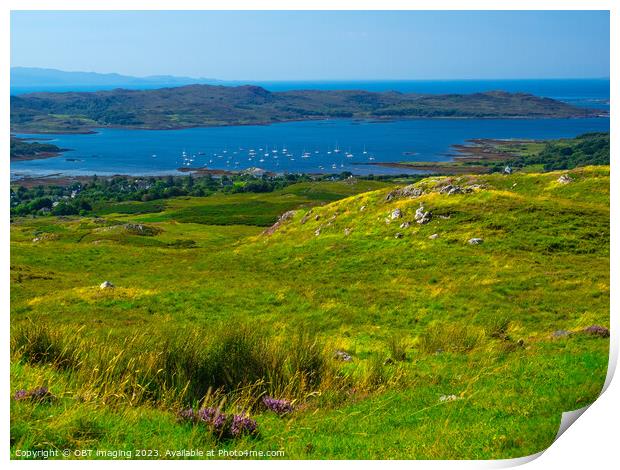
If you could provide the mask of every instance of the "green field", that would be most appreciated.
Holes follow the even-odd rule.
[[[596,400],[607,372],[609,339],[581,331],[594,324],[609,327],[609,166],[592,166],[560,172],[425,178],[414,186],[424,191],[418,198],[389,193],[404,185],[362,180],[299,183],[271,193],[216,194],[206,197],[181,197],[149,202],[120,202],[93,209],[101,217],[14,217],[11,224],[11,393],[46,386],[54,398],[11,400],[11,453],[48,449],[157,450],[150,458],[176,458],[165,450],[194,449],[284,451],[283,458],[298,459],[495,459],[525,456],[547,448],[555,437],[562,412],[580,408]],[[220,437],[204,425],[179,421],[178,410],[208,405],[252,417],[258,424],[258,433],[234,439]],[[291,400],[295,411],[281,416],[260,405],[262,396]],[[417,224],[413,214],[421,204],[433,215],[429,223]],[[284,211],[296,210],[270,234],[263,233]],[[438,190],[449,183],[471,191],[449,195]],[[353,360],[337,360],[336,351],[345,351]],[[98,288],[105,279],[116,285],[111,289]],[[556,180],[566,173],[572,178],[566,185]],[[467,243],[472,238],[484,239],[478,246]],[[396,208],[402,217],[390,218]]]

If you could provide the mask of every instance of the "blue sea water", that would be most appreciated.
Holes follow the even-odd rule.
[[[151,175],[174,174],[181,167],[239,170],[252,167],[278,172],[330,173],[348,171],[358,174],[402,173],[401,169],[366,164],[371,163],[411,161],[445,161],[451,158],[451,146],[474,138],[527,139],[547,139],[571,137],[587,132],[609,130],[609,118],[590,118],[586,119],[423,119],[383,122],[344,120],[334,120],[282,123],[266,126],[239,126],[158,131],[142,130],[100,129],[94,134],[18,135],[25,138],[46,139],[61,147],[72,149],[58,157],[11,163],[11,178],[56,174],[71,175],[107,175],[118,174]],[[469,81],[366,82],[275,82],[262,84],[267,88],[274,90],[309,88],[365,89],[374,91],[389,90],[424,93],[468,93],[493,89],[527,92],[551,97],[582,106],[609,110],[609,80],[549,80]]]

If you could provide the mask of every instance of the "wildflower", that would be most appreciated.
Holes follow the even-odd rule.
[[[237,437],[245,434],[250,435],[255,434],[257,430],[257,422],[253,419],[240,415],[234,415],[230,427],[230,432],[233,437]]]
[[[53,397],[53,396],[47,387],[38,387],[30,392],[30,397],[35,400],[40,400],[47,399]]]
[[[196,415],[193,409],[191,408],[184,410],[180,411],[178,415],[181,420],[194,421],[196,420]]]
[[[215,431],[220,433],[225,430],[227,419],[227,415],[223,413],[219,410],[211,407],[201,409],[197,412],[197,416],[198,420],[206,424],[211,427]]]
[[[16,392],[15,391],[14,398],[16,400],[21,400],[25,399],[29,397],[29,392],[23,389]]]
[[[39,387],[29,391],[25,390],[21,390],[17,391],[14,395],[14,400],[19,400],[30,399],[34,401],[53,401],[56,397],[51,393],[47,387]]]
[[[257,429],[257,425],[256,421],[248,417],[240,415],[233,415],[232,418],[218,409],[211,407],[207,407],[196,411],[191,408],[180,411],[178,415],[181,420],[187,420],[196,423],[201,423],[205,425],[220,438],[237,437],[244,435],[250,435],[256,433]]]
[[[266,408],[280,415],[292,412],[294,408],[292,404],[288,400],[282,399],[278,399],[266,396],[261,400]]]

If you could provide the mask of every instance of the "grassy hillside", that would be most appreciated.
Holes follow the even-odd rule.
[[[367,182],[301,183],[270,193],[174,198],[161,201],[162,211],[111,211],[99,217],[60,217],[14,218],[11,228],[11,393],[46,388],[11,400],[11,451],[56,448],[114,450],[157,449],[157,458],[176,458],[165,450],[210,449],[235,451],[284,451],[284,458],[511,458],[538,452],[552,443],[563,411],[580,408],[596,399],[606,375],[609,339],[583,330],[592,325],[609,326],[609,167],[601,166],[563,172],[426,178],[411,186]],[[203,405],[256,419],[258,432],[232,437],[179,417],[180,410]],[[288,401],[294,411],[276,413],[261,401],[264,396]],[[298,208],[265,234],[274,214]],[[415,212],[422,205],[429,221],[416,224]],[[104,279],[116,287],[99,289]]]
[[[11,130],[23,132],[86,132],[96,127],[112,127],[158,129],[168,129],[188,127],[259,124],[298,120],[336,118],[397,118],[474,117],[481,118],[550,117],[557,118],[594,116],[601,112],[580,108],[558,101],[529,94],[497,91],[469,94],[431,95],[407,94],[396,92],[370,92],[358,90],[306,90],[271,92],[256,86],[231,87],[206,85],[191,85],[182,87],[151,90],[116,90],[93,92],[36,93],[11,97]]]

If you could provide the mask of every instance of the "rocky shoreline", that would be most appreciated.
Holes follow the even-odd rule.
[[[457,144],[450,146],[454,153],[445,154],[453,160],[441,162],[431,162],[427,161],[415,162],[382,162],[356,163],[360,165],[383,166],[428,172],[454,175],[458,174],[479,173],[488,173],[491,169],[483,163],[490,162],[500,162],[514,158],[514,152],[501,148],[508,145],[513,147],[542,142],[538,140],[488,139],[469,139],[466,144]]]

